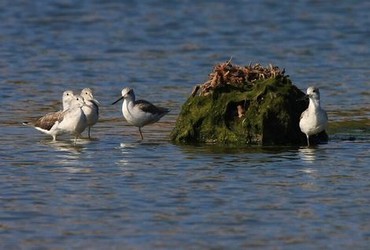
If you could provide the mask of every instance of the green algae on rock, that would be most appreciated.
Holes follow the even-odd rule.
[[[209,80],[202,85],[198,86],[182,107],[181,111],[171,135],[171,140],[175,142],[186,143],[220,143],[274,145],[287,144],[302,144],[305,140],[305,136],[299,129],[299,119],[301,114],[307,106],[306,102],[298,100],[304,96],[303,92],[299,90],[279,68],[271,65],[267,68],[260,67],[260,65],[242,67],[232,65],[230,61],[223,64],[219,64],[209,76]],[[254,77],[249,73],[253,71]]]

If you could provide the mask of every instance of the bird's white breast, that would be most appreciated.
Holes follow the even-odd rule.
[[[320,108],[316,110],[310,110],[308,109],[302,113],[302,116],[299,125],[302,132],[310,136],[310,135],[314,135],[319,133],[326,129],[327,125],[327,116],[325,111]]]
[[[65,115],[62,121],[58,124],[57,129],[64,132],[76,133],[81,134],[87,126],[87,121],[86,117],[81,108],[73,108],[75,109],[70,109]]]

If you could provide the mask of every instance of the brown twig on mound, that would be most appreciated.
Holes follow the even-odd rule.
[[[212,73],[209,74],[208,80],[193,91],[192,96],[195,96],[200,88],[200,94],[198,95],[205,96],[211,93],[215,89],[223,86],[230,85],[237,87],[250,86],[257,80],[266,79],[284,76],[285,69],[282,70],[278,67],[271,64],[267,67],[263,67],[259,64],[244,66],[244,67],[232,64],[230,60],[224,63],[217,64],[214,68]]]

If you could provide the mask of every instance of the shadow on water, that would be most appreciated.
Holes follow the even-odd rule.
[[[297,150],[300,146],[290,146],[292,145],[284,146],[272,146],[250,145],[231,145],[217,144],[189,144],[187,145],[176,145],[184,152],[190,154],[248,154],[277,154],[289,151],[293,151]]]

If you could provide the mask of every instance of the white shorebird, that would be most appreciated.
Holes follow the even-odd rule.
[[[309,137],[317,134],[323,131],[327,128],[328,121],[328,117],[326,111],[321,108],[320,103],[320,93],[318,88],[311,86],[308,87],[306,97],[310,98],[309,99],[309,105],[307,109],[301,114],[299,125],[302,132],[306,134],[308,147],[310,144]]]
[[[73,91],[71,90],[67,90],[63,92],[62,99],[63,111],[68,109],[71,101],[74,95]]]
[[[92,90],[89,88],[84,88],[81,92],[81,96],[84,98],[85,104],[82,108],[83,111],[87,119],[88,127],[88,138],[90,138],[90,131],[92,126],[96,124],[99,118],[99,105],[98,107],[99,102],[93,97]]]
[[[111,104],[113,105],[122,99],[124,100],[122,106],[122,112],[124,117],[130,125],[135,126],[139,128],[140,136],[143,141],[143,137],[141,129],[144,126],[157,122],[162,117],[169,112],[169,109],[161,107],[158,107],[147,101],[143,100],[135,100],[135,95],[133,89],[129,88],[124,88],[121,93],[121,97],[116,101]]]
[[[49,113],[33,122],[24,122],[23,125],[31,125],[36,129],[44,133],[52,136],[54,141],[56,141],[57,136],[65,133],[69,133],[75,136],[75,142],[87,126],[87,120],[82,110],[84,103],[84,99],[80,96],[74,96],[70,102],[69,108],[65,110],[56,112]]]

